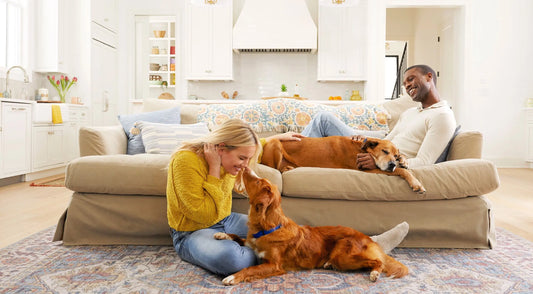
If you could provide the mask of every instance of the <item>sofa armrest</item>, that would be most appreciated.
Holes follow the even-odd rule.
[[[79,136],[80,156],[103,155],[126,154],[127,148],[127,137],[121,125],[116,125],[114,126],[82,127],[79,129]]]
[[[472,158],[480,159],[482,155],[483,136],[480,132],[476,131],[465,131],[458,134],[452,142],[448,155],[447,160],[452,160]]]

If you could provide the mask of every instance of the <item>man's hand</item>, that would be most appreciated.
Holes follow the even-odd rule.
[[[371,169],[375,169],[377,168],[374,158],[368,153],[360,153],[358,154],[357,155],[357,161],[356,161],[358,169],[364,170],[367,169],[367,170]]]

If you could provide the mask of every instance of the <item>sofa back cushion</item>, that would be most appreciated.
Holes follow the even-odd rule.
[[[353,128],[361,130],[371,130],[376,131],[383,130],[388,131],[387,119],[390,117],[383,106],[377,104],[367,103],[356,103],[344,104],[337,106],[332,106],[314,102],[280,98],[251,103],[235,104],[214,104],[202,105],[201,109],[198,115],[198,121],[202,121],[206,122],[211,130],[231,118],[237,118],[246,121],[257,132],[285,132],[290,131],[301,132],[309,123],[316,113],[323,111],[327,111],[334,114],[348,125]]]
[[[136,122],[141,121],[145,121],[149,122],[160,123],[175,124],[180,123],[180,105],[172,108],[157,111],[149,112],[138,113],[126,115],[119,115],[118,118],[128,138],[127,150],[127,154],[133,155],[136,154],[145,153],[144,146],[142,140],[142,136],[138,136],[131,133],[131,130],[134,126]]]

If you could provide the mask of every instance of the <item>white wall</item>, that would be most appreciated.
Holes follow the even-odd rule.
[[[466,95],[461,103],[463,108],[469,111],[463,118],[465,128],[480,130],[484,135],[485,140],[483,156],[493,161],[499,166],[525,166],[527,139],[526,141],[525,102],[526,98],[533,97],[533,80],[531,73],[533,66],[533,60],[531,54],[533,46],[533,1],[523,0],[500,1],[496,0],[476,0],[472,2],[466,16],[471,15],[467,40],[466,73]]]

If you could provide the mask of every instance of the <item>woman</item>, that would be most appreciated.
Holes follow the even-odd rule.
[[[247,215],[231,212],[232,195],[237,173],[242,169],[256,162],[266,140],[273,138],[284,140],[298,140],[303,136],[296,133],[285,133],[261,140],[248,124],[238,119],[230,119],[205,137],[185,144],[172,156],[168,171],[167,190],[167,215],[174,247],[179,256],[184,260],[199,266],[219,275],[230,275],[244,268],[257,264],[258,261],[253,250],[230,240],[217,240],[212,237],[217,232],[231,233],[246,239],[247,231]],[[405,223],[377,237],[376,241],[387,251],[387,247],[393,248],[402,241],[407,232]]]

